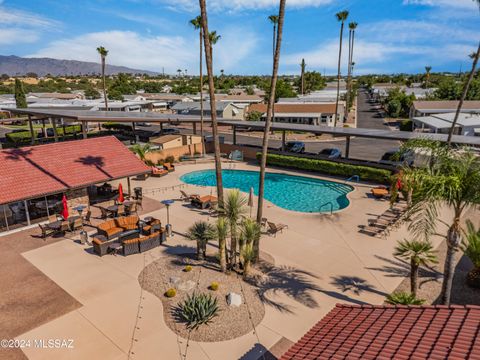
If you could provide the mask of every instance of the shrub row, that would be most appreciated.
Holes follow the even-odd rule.
[[[23,131],[7,133],[5,136],[8,142],[17,144],[30,142],[31,138],[30,131],[26,130],[27,131]],[[65,127],[65,135],[71,135],[76,133],[80,134],[82,130],[80,125],[69,125]],[[57,127],[57,136],[63,136],[64,132],[63,127]],[[48,127],[47,132],[51,138],[53,136],[53,129]],[[34,137],[38,139],[38,129],[34,133]]]
[[[350,177],[357,174],[363,182],[367,180],[382,183],[388,183],[391,176],[391,171],[384,169],[375,168],[366,166],[348,164],[320,159],[314,159],[291,156],[272,154],[267,154],[267,165],[273,165],[278,166],[318,172],[335,176]],[[262,153],[257,153],[257,159],[260,159]]]
[[[103,123],[102,126],[104,129],[111,130],[115,130],[132,131],[132,126],[130,125],[120,123],[110,122],[105,122],[107,123]]]

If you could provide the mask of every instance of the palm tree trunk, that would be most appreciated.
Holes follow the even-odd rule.
[[[272,76],[271,80],[270,93],[267,110],[267,115],[262,145],[262,152],[260,164],[259,189],[258,198],[257,221],[260,224],[263,216],[264,189],[265,183],[265,176],[266,164],[268,149],[269,133],[271,125],[275,99],[275,94],[280,55],[280,51],[282,39],[282,35],[286,0],[280,0],[279,18],[278,25],[276,45]],[[255,251],[257,257],[254,261],[258,261],[258,250]]]
[[[200,79],[200,127],[201,140],[202,150],[202,155],[205,156],[206,150],[205,151],[204,130],[204,117],[203,119],[204,114],[203,93],[203,46],[202,44],[203,30],[201,27],[199,33],[200,38],[199,39],[200,59],[199,63],[200,63],[199,75]]]
[[[341,60],[342,48],[343,36],[344,22],[341,23],[340,38],[339,54],[338,61],[337,82],[337,92],[336,97],[335,114],[334,127],[336,127],[337,123],[338,115],[339,95],[340,89],[341,69]]]
[[[219,257],[220,267],[222,272],[225,273],[227,269],[226,262],[226,243],[225,239],[219,239]]]
[[[248,277],[250,269],[250,260],[246,260],[248,261],[245,261],[244,265],[243,274],[243,278],[246,279]]]
[[[350,82],[351,66],[351,62],[352,42],[352,30],[350,30],[349,33],[349,40],[348,57],[348,61],[347,80],[347,85],[346,102],[346,106],[347,118],[348,120],[350,93]]]
[[[454,223],[449,229],[447,235],[447,252],[445,260],[444,271],[444,277],[442,285],[441,300],[443,305],[450,305],[451,291],[453,282],[453,278],[455,270],[455,264],[454,260],[455,254],[458,250],[459,245],[461,236],[459,226],[459,217],[457,217],[454,222]]]
[[[302,64],[301,73],[301,94],[304,95],[304,68]]]
[[[220,152],[220,146],[219,141],[217,120],[216,111],[215,93],[212,60],[212,50],[209,35],[207,13],[205,0],[199,0],[201,10],[202,26],[205,49],[205,54],[209,87],[210,104],[211,112],[212,132],[214,144],[214,151],[217,187],[217,195],[219,204],[223,204],[223,193],[222,170]]]
[[[102,57],[102,77],[103,87],[103,91],[105,106],[105,107],[108,112],[108,100],[106,92],[106,83],[105,68],[106,64],[105,57]]]
[[[203,260],[202,244],[201,243],[198,239],[196,242],[197,247],[196,249],[197,259],[199,260]]]
[[[467,82],[465,83],[462,95],[458,105],[452,125],[449,131],[447,142],[448,146],[452,145],[451,144],[452,136],[459,117],[459,115],[463,106],[463,104],[467,95],[470,85],[474,76],[476,67],[479,59],[480,53],[480,41],[478,47],[476,54],[475,52],[475,54],[472,66],[472,69],[469,75]]]
[[[410,273],[411,291],[412,295],[416,298],[417,297],[418,279],[418,272],[419,268],[414,259],[412,257],[411,262],[411,275]]]
[[[230,262],[229,266],[232,270],[235,267],[237,259],[236,258],[237,252],[237,248],[236,229],[235,231],[233,227],[231,227],[231,233],[230,252]]]

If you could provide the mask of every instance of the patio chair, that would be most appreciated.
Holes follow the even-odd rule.
[[[261,220],[261,227],[264,228],[267,226],[267,220],[268,222],[267,218],[263,217]]]
[[[125,207],[122,203],[121,205],[118,205],[117,216],[121,216],[125,215]]]
[[[55,232],[54,230],[40,224],[38,224],[38,225],[41,230],[41,236],[45,241],[47,237],[54,234]]]
[[[101,219],[107,219],[109,216],[109,212],[105,209],[106,208],[100,207],[99,208],[101,212]]]
[[[83,219],[81,217],[77,217],[72,223],[71,225],[71,229],[74,233],[77,229],[81,229],[83,226]]]
[[[59,227],[58,233],[62,234],[64,237],[66,233],[67,232],[71,231],[70,224],[68,221],[63,221],[61,224],[60,229]]]
[[[185,191],[181,190],[180,189],[181,196],[181,200],[186,201],[190,201],[194,198],[198,198],[200,196],[197,194],[187,194]]]
[[[87,225],[92,226],[91,219],[91,214],[92,214],[90,210],[88,210],[85,215],[83,219],[83,225]]]
[[[134,213],[138,215],[138,211],[137,207],[138,207],[136,202],[133,202],[130,206],[129,210],[130,214],[133,214]]]
[[[172,172],[175,171],[175,166],[171,163],[164,163],[163,165],[164,169],[168,171],[168,172]]]
[[[268,232],[272,235],[276,236],[277,232],[283,232],[283,228],[284,229],[288,228],[288,225],[282,224],[281,223],[277,224],[267,221],[268,227],[269,227]]]

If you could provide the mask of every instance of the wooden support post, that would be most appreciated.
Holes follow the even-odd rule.
[[[236,128],[236,126],[231,127],[233,128],[233,145],[236,145],[237,143]]]
[[[56,118],[50,118],[50,120],[52,124],[54,135],[55,142],[58,142],[58,136],[56,124]]]
[[[135,126],[135,122],[132,122],[132,131],[134,138],[134,142],[137,143],[136,131]]]
[[[161,135],[163,131],[163,122],[159,122],[160,129]]]
[[[129,198],[131,198],[131,186],[130,177],[127,177],[127,186]]]
[[[65,141],[66,137],[66,127],[64,118],[61,118],[62,129],[63,133],[62,136],[62,140]]]
[[[46,129],[45,120],[46,119],[42,119],[42,130],[44,139],[48,138],[48,134]]]
[[[82,121],[82,131],[83,139],[87,139],[87,132],[88,122],[84,121]]]
[[[282,132],[282,143],[281,148],[283,153],[285,151],[286,143],[286,132],[284,129]]]
[[[30,129],[31,139],[31,145],[34,145],[35,143],[35,137],[32,121],[32,119],[30,115],[28,115],[28,120]]]
[[[350,146],[350,136],[347,136],[346,139],[346,143],[345,158],[347,159],[349,158]]]
[[[192,122],[193,130],[193,134],[196,135],[197,133],[196,127],[196,123],[194,122]]]

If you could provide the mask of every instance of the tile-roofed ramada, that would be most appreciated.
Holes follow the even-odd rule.
[[[115,179],[147,173],[151,170],[141,161],[125,146],[113,136],[109,136],[82,140],[54,143],[43,145],[0,150],[0,204],[38,197],[45,195],[57,193]]]
[[[333,309],[282,356],[280,360],[321,359],[445,359],[480,359],[480,306],[406,306],[338,305]]]

